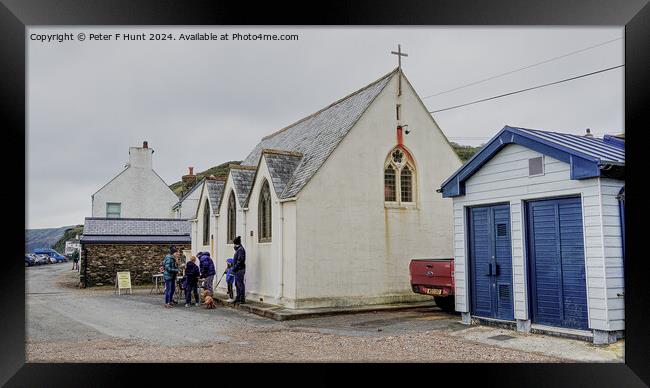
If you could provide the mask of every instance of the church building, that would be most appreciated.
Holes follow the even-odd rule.
[[[232,165],[225,181],[206,181],[202,189],[192,229],[192,251],[210,251],[219,274],[226,269],[226,259],[233,256],[233,238],[239,235],[247,252],[245,282],[248,299],[294,308],[305,308],[390,303],[423,300],[424,296],[412,293],[409,280],[409,263],[412,258],[453,257],[453,221],[452,202],[435,194],[439,185],[461,165],[459,158],[404,74],[399,67],[375,81],[304,118],[261,139],[240,165]]]

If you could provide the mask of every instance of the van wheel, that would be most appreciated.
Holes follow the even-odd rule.
[[[454,296],[448,296],[444,297],[434,296],[434,300],[437,306],[441,308],[444,312],[454,312],[455,310],[455,301]]]

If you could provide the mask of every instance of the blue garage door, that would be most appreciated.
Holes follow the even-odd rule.
[[[530,268],[532,317],[532,322],[553,326],[580,329],[588,329],[586,284],[582,215],[580,197],[528,202],[528,247]]]
[[[496,318],[506,320],[513,320],[512,271],[509,204],[501,205],[474,207],[469,209],[470,272],[472,312],[475,316],[490,318]]]

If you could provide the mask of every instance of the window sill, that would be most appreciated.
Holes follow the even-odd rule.
[[[408,210],[418,210],[417,204],[413,203],[404,204],[394,203],[385,203],[384,205],[385,209],[389,209]]]

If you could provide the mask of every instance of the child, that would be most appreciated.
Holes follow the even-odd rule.
[[[184,289],[185,287],[185,301],[186,299],[185,307],[190,307],[192,293],[194,294],[195,306],[199,306],[198,284],[199,272],[199,268],[196,264],[196,256],[191,256],[189,261],[186,263],[185,270]]]
[[[232,257],[227,259],[226,281],[228,289],[228,292],[229,298],[226,303],[231,303],[234,301],[233,294],[233,289],[234,275],[232,272],[233,261]]]

